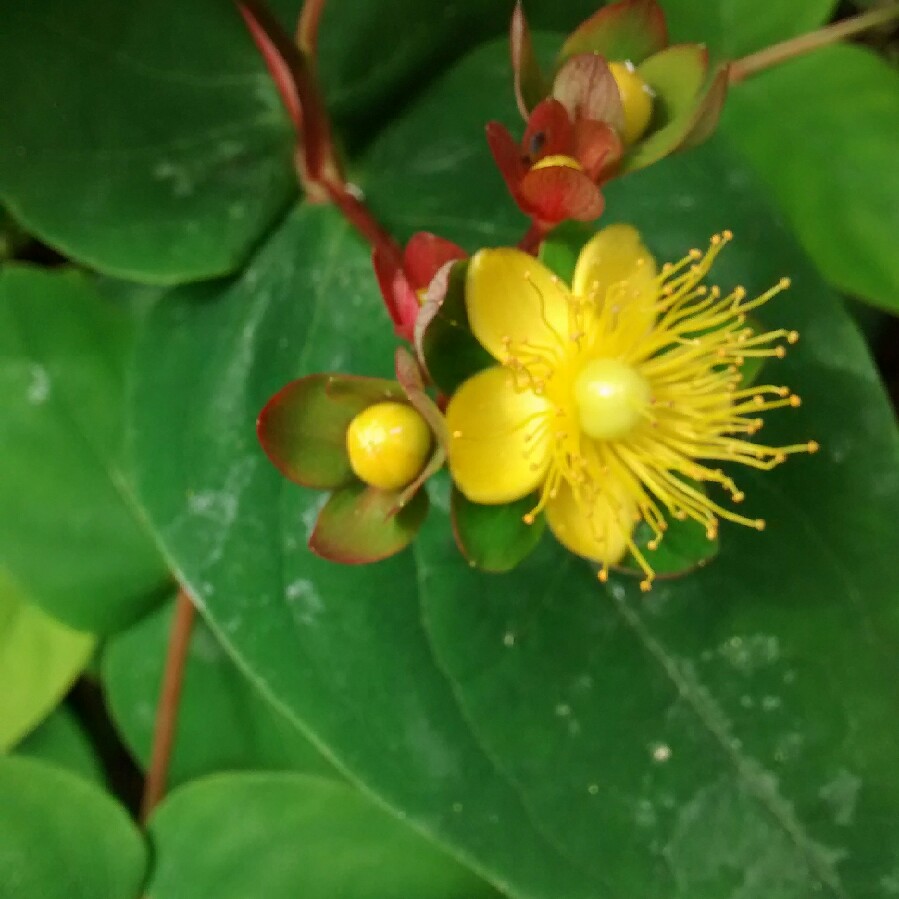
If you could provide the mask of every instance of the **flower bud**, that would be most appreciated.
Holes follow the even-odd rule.
[[[357,415],[348,425],[346,443],[351,468],[360,480],[380,490],[398,490],[408,485],[419,474],[427,459],[431,446],[431,433],[423,417],[411,406],[395,402],[380,402],[369,407]]]
[[[653,109],[653,94],[651,89],[632,65],[625,62],[613,62],[609,64],[609,69],[618,87],[624,113],[624,129],[621,137],[626,145],[632,145],[643,135],[649,124]]]

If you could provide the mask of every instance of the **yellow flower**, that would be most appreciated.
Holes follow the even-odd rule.
[[[712,540],[721,518],[761,529],[765,522],[741,515],[709,498],[700,482],[716,483],[738,504],[744,495],[717,464],[734,462],[769,470],[794,452],[814,452],[814,442],[781,447],[764,446],[748,440],[761,426],[760,411],[800,404],[787,388],[770,384],[741,387],[741,366],[751,357],[784,356],[784,343],[794,343],[799,335],[782,329],[756,335],[745,316],[788,286],[786,279],[754,300],[740,287],[725,296],[701,283],[730,233],[714,236],[706,254],[694,249],[683,261],[659,269],[632,226],[613,225],[598,232],[579,254],[571,289],[532,256],[507,248],[481,250],[470,260],[465,302],[473,334],[499,363],[466,380],[450,400],[446,413],[450,440],[449,465],[455,484],[470,501],[485,504],[506,504],[539,490],[535,508],[524,517],[529,523],[543,511],[554,536],[571,551],[601,564],[600,578],[629,551],[646,574],[640,586],[648,590],[655,574],[633,538],[634,525],[644,520],[654,533],[648,547],[656,548],[670,518],[699,520]]]

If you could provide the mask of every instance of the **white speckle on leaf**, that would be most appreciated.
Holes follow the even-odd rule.
[[[665,743],[656,743],[651,749],[651,754],[654,761],[660,763],[668,762],[672,755],[672,751],[670,746]]]
[[[835,823],[842,826],[847,826],[852,823],[862,782],[860,778],[845,769],[841,769],[833,779],[819,790],[819,796],[832,808]]]
[[[834,895],[845,895],[835,866],[844,855],[841,851],[814,841],[795,820],[792,807],[781,798],[768,795],[768,801],[760,802],[761,794],[772,788],[767,778],[757,783],[753,774],[752,792],[725,778],[702,786],[691,800],[680,803],[670,840],[663,850],[675,879],[677,896],[726,896],[730,899],[757,899],[764,896],[806,896],[816,883],[825,882]]]
[[[507,631],[503,636],[502,641],[504,646],[509,647],[514,647],[516,639],[515,634],[511,631]]]
[[[193,657],[208,664],[213,664],[222,661],[224,655],[222,650],[212,634],[207,628],[197,628],[191,637],[190,648],[190,652]]]
[[[555,714],[560,717],[565,717],[570,716],[571,712],[571,707],[564,703],[558,703],[555,708]]]
[[[222,491],[211,491],[192,492],[188,496],[188,508],[191,514],[200,517],[209,518],[217,522],[221,521],[231,523],[236,513],[236,498]]]
[[[574,683],[574,689],[581,692],[587,692],[592,689],[594,682],[593,677],[588,674],[583,674],[576,679]]]
[[[777,637],[762,634],[745,636],[734,636],[719,647],[718,652],[735,669],[746,675],[752,674],[759,669],[775,663],[780,658],[780,647]]]
[[[49,398],[51,390],[51,380],[48,372],[42,365],[32,365],[30,368],[30,380],[26,392],[26,397],[29,404],[36,406],[43,404]]]
[[[641,799],[637,804],[635,818],[637,825],[643,827],[654,827],[657,823],[657,815],[651,801],[647,799]]]
[[[297,622],[308,626],[314,624],[324,609],[324,604],[312,581],[305,579],[298,579],[287,585],[284,594]]]
[[[185,166],[162,160],[154,168],[152,174],[156,180],[169,184],[173,197],[182,198],[192,195],[194,191],[194,182],[190,172]]]

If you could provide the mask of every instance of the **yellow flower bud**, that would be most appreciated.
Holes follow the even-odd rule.
[[[653,92],[632,65],[622,62],[612,62],[608,65],[618,87],[624,112],[624,130],[621,136],[626,146],[635,143],[645,132],[651,119],[653,107]]]
[[[361,481],[383,490],[396,490],[407,486],[422,470],[431,448],[431,432],[421,415],[410,406],[395,402],[382,402],[371,406],[360,413],[351,421],[346,433],[346,446],[352,470]]]

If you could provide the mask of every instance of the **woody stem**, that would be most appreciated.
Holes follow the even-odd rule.
[[[140,812],[141,821],[145,822],[164,794],[177,725],[180,699],[189,644],[195,617],[195,608],[189,595],[182,586],[177,596],[157,709],[151,754],[146,777]]]
[[[731,84],[736,84],[753,75],[824,46],[834,43],[891,21],[899,16],[899,3],[894,2],[886,6],[873,9],[854,17],[837,22],[820,29],[771,46],[742,58],[733,63],[730,68],[729,80]]]

